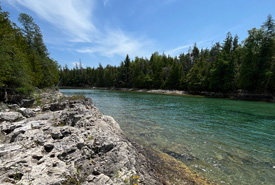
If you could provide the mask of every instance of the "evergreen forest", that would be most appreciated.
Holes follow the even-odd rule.
[[[18,19],[22,25],[21,29],[14,23],[10,21],[8,12],[2,11],[0,6],[0,84],[1,94],[14,93],[23,95],[27,95],[34,90],[34,87],[43,88],[57,85],[59,78],[58,63],[49,57],[49,53],[43,41],[43,37],[39,27],[34,21],[32,17],[26,14],[22,13]],[[1,100],[8,97],[1,96]]]
[[[229,32],[222,43],[216,43],[209,49],[199,49],[196,44],[186,53],[182,53],[177,57],[173,57],[162,54],[156,52],[151,55],[150,59],[136,57],[132,61],[127,54],[124,61],[121,62],[119,66],[114,66],[108,65],[104,67],[99,63],[98,68],[93,68],[89,67],[83,68],[81,64],[75,66],[72,70],[66,66],[61,68],[59,72],[62,86],[87,87],[95,86],[100,87],[130,88],[163,89],[169,89],[186,90],[192,92],[210,91],[215,92],[234,92],[240,89],[250,92],[265,93],[272,93],[275,89],[275,24],[271,15],[268,15],[267,19],[263,24],[261,28],[254,28],[248,31],[248,36],[244,41],[240,42],[237,35],[233,37]]]
[[[65,66],[60,68],[57,62],[51,58],[44,42],[42,34],[40,29],[31,16],[21,13],[18,19],[22,26],[22,29],[9,20],[9,13],[2,11],[0,6],[0,89],[5,91],[10,90],[20,94],[29,94],[35,87],[42,88],[57,85],[59,81],[61,86],[80,87],[103,87],[151,89],[171,89],[184,90],[192,92],[210,91],[217,92],[233,92],[240,89],[250,92],[265,93],[273,93],[275,89],[275,23],[271,15],[268,15],[267,19],[260,28],[254,28],[248,31],[248,37],[241,42],[236,34],[234,37],[228,32],[225,39],[222,43],[216,42],[210,49],[206,48],[199,49],[196,44],[186,53],[183,53],[176,57],[167,56],[166,54],[153,53],[150,58],[136,57],[132,61],[128,55],[118,66],[107,65],[105,68],[99,63],[98,68],[93,68],[89,67],[83,68],[81,64],[75,66],[72,70]]]

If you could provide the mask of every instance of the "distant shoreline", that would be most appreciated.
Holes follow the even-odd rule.
[[[173,95],[194,96],[217,98],[232,99],[236,100],[257,101],[262,101],[275,103],[275,97],[273,94],[269,93],[253,93],[242,91],[233,92],[227,93],[218,92],[198,91],[191,91],[173,90],[153,89],[147,89],[127,88],[118,88],[112,87],[114,88],[100,87],[75,87],[65,86],[63,87],[58,87],[61,89],[88,89],[109,90],[123,91],[134,92],[138,92],[147,93],[158,94]]]

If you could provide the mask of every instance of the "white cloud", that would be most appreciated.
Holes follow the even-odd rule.
[[[67,40],[64,42],[77,43],[84,43],[91,46],[84,48],[76,48],[76,51],[80,53],[87,53],[98,54],[102,56],[111,57],[115,55],[124,57],[127,53],[132,56],[147,56],[149,53],[148,49],[152,44],[149,38],[135,37],[117,28],[111,28],[107,29],[108,25],[102,30],[98,29],[101,27],[95,25],[96,19],[93,10],[97,7],[96,1],[86,0],[14,0],[16,1],[11,1],[14,6],[19,5],[29,9],[35,13],[44,20],[53,25],[66,35]],[[110,0],[103,0],[104,7],[108,4]],[[61,44],[60,38],[56,39],[52,38],[53,41],[58,40]],[[103,22],[105,20],[100,20],[99,22]]]
[[[92,17],[92,12],[94,4],[88,0],[45,0],[41,1],[35,0],[15,0],[17,4],[18,4],[33,11],[35,13],[41,18],[55,26],[61,30],[70,37],[71,41],[76,42],[87,42],[91,40],[91,36],[90,33],[95,31],[96,29],[91,21]],[[14,1],[10,1],[12,5],[16,5]]]
[[[104,34],[104,38],[95,41],[95,43],[93,46],[79,49],[77,51],[81,53],[88,53],[93,54],[95,53],[101,55],[101,56],[112,57],[115,55],[123,56],[123,58],[127,54],[134,57],[137,56],[141,56],[148,57],[152,51],[151,50],[153,43],[150,39],[142,38],[134,38],[125,34],[125,33],[120,30],[108,30],[106,34]]]
[[[13,0],[7,0],[7,3],[13,6],[15,6],[16,2]],[[1,3],[3,3],[2,1]],[[5,2],[4,1],[4,3],[5,3]]]
[[[179,46],[173,49],[167,51],[167,54],[173,56],[179,55],[178,54],[183,52],[185,49],[189,48],[194,44],[191,44],[187,45]]]
[[[202,40],[198,42],[194,42],[195,43],[185,45],[179,46],[173,49],[168,50],[167,53],[169,55],[173,56],[177,56],[182,53],[186,51],[187,47],[189,50],[190,46],[192,48],[194,45],[196,43],[197,47],[202,48],[204,46],[209,46],[211,42],[216,37],[211,37],[213,38],[207,38],[209,39]]]

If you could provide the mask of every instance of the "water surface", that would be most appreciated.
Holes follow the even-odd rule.
[[[192,169],[221,184],[245,184],[249,185],[254,184],[275,184],[275,104],[263,102],[254,102],[186,96],[161,95],[155,94],[101,90],[71,90],[67,89],[61,91],[68,95],[81,94],[92,98],[95,105],[103,114],[112,116],[120,125],[123,131],[132,139],[143,145],[154,147],[167,153],[182,161]]]

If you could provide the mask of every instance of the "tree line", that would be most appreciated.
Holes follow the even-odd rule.
[[[5,91],[10,90],[20,94],[29,94],[35,87],[42,88],[52,86],[57,84],[59,79],[58,63],[49,57],[49,53],[43,41],[43,37],[39,27],[34,21],[32,17],[26,14],[21,13],[18,20],[22,24],[23,28],[20,28],[14,23],[10,21],[8,12],[2,11],[1,6],[0,7],[0,89]]]
[[[128,54],[123,62],[118,66],[114,66],[108,65],[104,68],[100,63],[98,68],[93,68],[89,67],[83,68],[81,64],[75,66],[72,70],[66,66],[61,68],[59,72],[62,86],[89,87],[89,86],[106,87],[129,88],[164,89],[175,89],[193,91],[233,92],[239,89],[246,90],[250,92],[267,92],[272,93],[275,89],[275,22],[270,14],[260,29],[254,28],[248,31],[248,37],[240,43],[237,35],[233,37],[229,32],[222,43],[217,42],[209,49],[199,49],[195,44],[186,54],[182,53],[177,57],[173,57],[162,54],[156,52],[151,55],[150,59],[136,57],[131,61]]]

